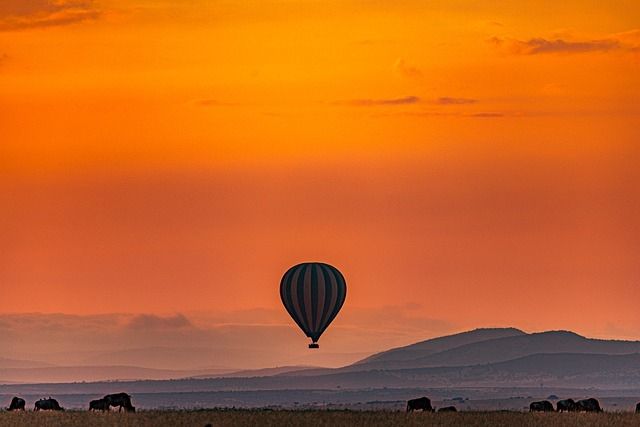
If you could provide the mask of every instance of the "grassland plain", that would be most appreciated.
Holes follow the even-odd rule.
[[[561,427],[640,426],[640,416],[633,413],[603,413],[599,414],[502,412],[466,412],[439,414],[435,413],[417,413],[407,414],[402,412],[380,411],[318,410],[166,410],[149,410],[134,414],[118,413],[93,413],[86,411],[69,411],[61,413],[45,412],[0,412],[0,426],[23,426],[45,427],[64,426],[74,427],[87,426],[176,426],[203,427],[209,424],[216,427],[237,426],[358,426],[366,427],[387,426],[406,426],[465,427],[486,426],[509,427],[514,426],[531,427],[536,426]]]

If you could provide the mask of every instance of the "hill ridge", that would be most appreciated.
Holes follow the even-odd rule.
[[[467,366],[505,361],[533,354],[544,353],[617,354],[627,354],[640,352],[640,341],[612,340],[589,338],[569,330],[553,330],[530,333],[525,333],[515,328],[490,329],[505,335],[483,340],[482,329],[441,337],[445,339],[454,340],[467,337],[471,334],[475,334],[470,341],[461,345],[447,345],[443,351],[434,351],[434,346],[428,347],[433,343],[438,343],[438,338],[417,343],[413,345],[395,348],[373,355],[354,364],[338,369],[338,371],[352,371],[378,369],[387,370],[416,367]]]

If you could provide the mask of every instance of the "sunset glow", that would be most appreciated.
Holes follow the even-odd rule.
[[[87,315],[118,313],[205,318],[212,324],[291,325],[277,293],[281,275],[296,262],[324,261],[341,269],[349,285],[349,299],[325,337],[335,351],[352,351],[345,334],[352,328],[366,328],[371,351],[466,327],[513,326],[534,330],[560,328],[606,337],[640,337],[640,220],[640,3],[633,1],[368,1],[364,0],[322,1],[8,0],[0,6],[0,312]],[[397,316],[407,317],[407,330],[391,339],[388,332]],[[264,309],[270,316],[234,317]]]

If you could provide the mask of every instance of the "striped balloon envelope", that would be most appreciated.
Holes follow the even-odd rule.
[[[309,263],[302,263],[290,268],[284,275],[281,281],[280,290],[281,299],[287,311],[300,328],[312,341],[308,348],[319,348],[317,341],[339,312],[344,303],[346,296],[346,283],[342,274],[334,267],[324,263],[313,262]]]

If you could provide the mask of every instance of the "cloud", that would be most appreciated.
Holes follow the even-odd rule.
[[[441,97],[431,100],[424,100],[417,96],[413,95],[404,97],[396,98],[364,99],[357,99],[337,101],[332,104],[337,105],[342,105],[363,107],[376,106],[397,106],[417,104],[423,102],[445,106],[452,105],[466,105],[478,103],[478,99],[458,97]]]
[[[419,118],[438,117],[443,117],[460,116],[459,112],[445,111],[421,110],[423,111],[401,111],[378,113],[372,114],[371,117],[415,117]]]
[[[477,102],[477,99],[465,98],[445,97],[441,97],[436,100],[436,104],[443,105],[454,105],[473,104]]]
[[[468,115],[471,117],[489,118],[504,117],[505,115],[504,113],[496,112],[478,112],[476,113],[472,113]]]
[[[419,118],[442,117],[476,118],[489,118],[512,117],[517,117],[538,116],[544,113],[536,112],[465,112],[449,110],[445,111],[423,110],[425,111],[403,111],[380,113],[371,116],[374,117],[414,117]]]
[[[197,369],[207,366],[226,366],[240,369],[297,364],[336,366],[349,363],[375,352],[399,345],[404,345],[458,329],[449,322],[424,316],[425,307],[417,305],[367,308],[354,308],[341,312],[322,339],[322,343],[332,350],[328,353],[308,353],[307,340],[283,309],[260,308],[237,311],[221,311],[171,315],[139,314],[72,315],[62,314],[0,314],[0,358],[41,361],[62,366],[113,364],[171,369]]]
[[[389,39],[362,39],[354,42],[354,44],[362,46],[372,46],[390,44],[395,44],[398,42],[397,41]]]
[[[10,1],[0,5],[0,31],[13,31],[38,28],[67,25],[85,21],[97,19],[100,13],[94,1],[92,0],[26,0],[22,1]]]
[[[406,62],[403,58],[398,58],[394,64],[393,68],[395,72],[405,77],[412,78],[421,78],[422,74],[421,70],[415,66]]]
[[[612,38],[596,40],[580,41],[570,41],[558,38],[556,39],[547,39],[539,37],[526,40],[508,39],[502,39],[497,37],[493,37],[487,41],[500,49],[515,55],[557,54],[572,54],[592,52],[606,52],[620,49],[624,46],[618,39]]]
[[[613,36],[623,44],[632,54],[636,55],[640,54],[640,29],[634,29],[628,31],[614,34]]]
[[[196,104],[202,106],[206,107],[227,106],[234,106],[238,104],[222,101],[215,99],[202,99],[204,100],[200,100],[196,101]]]
[[[616,33],[612,36],[615,38],[625,43],[634,44],[638,47],[638,43],[640,43],[640,29],[633,29],[628,31]]]
[[[152,330],[164,330],[169,329],[190,328],[194,326],[183,314],[177,314],[173,316],[164,317],[147,314],[142,314],[134,317],[127,323],[127,327],[131,329]]]
[[[640,29],[632,29],[627,31],[610,34],[597,38],[585,40],[573,39],[567,31],[560,32],[548,38],[542,37],[536,37],[524,40],[509,38],[492,37],[486,41],[504,53],[515,55],[539,55],[548,54],[563,55],[593,53],[609,53],[614,52],[631,54],[637,56],[640,51]]]
[[[389,106],[406,105],[415,104],[419,102],[420,98],[416,96],[407,96],[399,98],[377,99],[357,99],[342,101],[335,102],[334,104],[338,105],[361,106]]]

